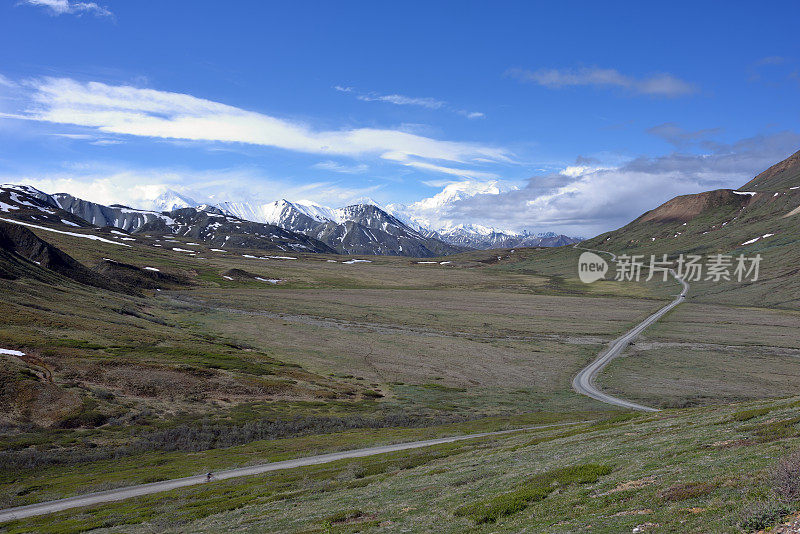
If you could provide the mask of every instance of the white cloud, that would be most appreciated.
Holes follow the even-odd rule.
[[[411,97],[399,94],[388,94],[384,95],[373,92],[365,93],[357,93],[353,87],[345,87],[337,85],[334,89],[341,92],[355,94],[358,100],[369,102],[381,102],[390,103],[396,105],[406,105],[422,107],[429,109],[441,109],[464,116],[470,119],[484,118],[486,114],[479,112],[471,112],[466,110],[455,108],[447,102],[428,97]]]
[[[718,144],[714,150],[701,154],[675,152],[661,157],[640,157],[612,169],[586,165],[576,165],[561,173],[531,178],[526,187],[494,195],[479,195],[449,205],[448,219],[460,222],[510,228],[515,230],[556,231],[572,235],[592,236],[624,225],[643,213],[676,196],[721,188],[738,188],[759,172],[793,153],[800,144],[800,136],[792,131],[745,139],[731,144]]]
[[[122,141],[115,139],[101,138],[90,142],[90,144],[98,146],[108,146],[117,145],[122,143]]]
[[[98,16],[102,16],[113,17],[113,13],[106,8],[94,2],[85,2],[66,0],[21,0],[18,5],[26,5],[37,6],[45,8],[53,15],[71,14],[80,15],[84,13],[89,13]]]
[[[382,156],[386,159],[395,161],[405,166],[429,171],[457,176],[463,178],[483,179],[492,178],[498,178],[497,174],[492,172],[469,169],[457,168],[417,160],[410,157],[406,154],[394,152],[396,153],[387,153]]]
[[[592,236],[621,226],[672,197],[711,189],[740,187],[756,174],[795,151],[800,142],[800,135],[793,132],[780,132],[721,145],[705,153],[674,152],[660,157],[641,157],[609,168],[590,158],[581,158],[561,171],[531,178],[524,187],[497,180],[475,179],[426,180],[426,186],[444,188],[440,193],[407,206],[393,206],[399,214],[436,227],[469,224],[519,231],[555,231],[571,235]],[[380,185],[363,188],[343,187],[335,181],[321,181],[300,185],[267,176],[258,167],[206,170],[164,168],[129,170],[91,163],[72,165],[59,172],[43,172],[21,176],[0,175],[0,182],[27,183],[47,192],[66,192],[101,203],[121,203],[137,207],[148,207],[151,201],[167,189],[173,189],[200,202],[238,201],[243,199],[266,202],[280,198],[307,199],[326,205],[346,205],[381,190]]]
[[[574,178],[587,174],[601,170],[606,170],[610,168],[608,167],[588,165],[574,165],[572,166],[568,166],[559,172],[561,175],[569,177]]]
[[[482,166],[487,162],[511,162],[508,149],[472,143],[440,140],[398,130],[371,128],[316,130],[308,125],[242,109],[189,95],[127,86],[114,86],[96,82],[82,83],[68,78],[46,78],[26,83],[32,91],[30,106],[21,116],[29,120],[84,126],[109,134],[141,136],[156,138],[253,144],[307,153],[346,156],[355,158],[376,157],[399,162],[414,161],[414,167],[437,172],[448,172],[448,167],[440,167],[439,162]]]
[[[58,133],[52,133],[47,135],[49,135],[62,138],[76,140],[92,140],[96,139],[96,136],[87,134]]]
[[[2,181],[6,183],[10,183],[30,185],[46,193],[68,193],[83,199],[107,205],[116,203],[134,207],[148,208],[151,201],[171,186],[167,183],[150,182],[146,174],[128,171],[121,171],[108,176],[98,176],[61,172],[52,174],[36,176],[3,176]]]
[[[522,69],[510,69],[507,74],[517,79],[554,89],[570,86],[599,86],[623,88],[634,93],[656,96],[673,97],[684,96],[697,91],[693,85],[670,74],[662,73],[640,78],[624,75],[615,69],[605,69],[594,67],[585,67],[577,69],[541,69],[533,71]]]
[[[122,144],[124,142],[118,139],[103,137],[99,137],[95,135],[88,134],[66,133],[50,133],[49,136],[78,141],[84,141],[89,142],[89,144],[100,146],[106,146]]]
[[[421,98],[417,97],[410,97],[398,94],[382,95],[374,95],[368,94],[366,95],[358,95],[356,98],[363,101],[375,101],[386,102],[397,105],[407,105],[418,106],[433,109],[441,109],[446,103],[434,99],[425,97]]]
[[[398,94],[392,94],[382,95],[374,92],[366,93],[355,93],[354,87],[335,85],[334,89],[340,92],[356,94],[358,100],[369,102],[384,102],[399,105],[405,105],[418,106],[433,109],[438,109],[446,105],[446,102],[427,97],[410,97]]]
[[[756,62],[756,65],[778,65],[783,64],[789,61],[788,58],[781,56],[768,56],[762,58]]]
[[[330,171],[347,174],[358,174],[366,172],[369,168],[367,164],[350,165],[346,165],[330,160],[326,160],[312,165],[312,168],[322,170]]]

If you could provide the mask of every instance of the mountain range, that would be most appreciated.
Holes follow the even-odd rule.
[[[440,256],[463,251],[470,247],[450,244],[433,235],[416,230],[390,214],[373,202],[352,205],[336,209],[327,207],[311,202],[293,202],[284,199],[268,203],[224,202],[215,206],[224,212],[245,219],[276,225],[286,229],[313,237],[346,254],[373,254],[424,257]]]
[[[221,202],[214,205],[224,213],[243,219],[270,224],[314,237],[344,253],[396,254],[424,257],[447,254],[471,248],[477,249],[535,247],[555,247],[577,243],[583,239],[549,232],[541,233],[516,232],[472,224],[456,224],[440,215],[446,215],[454,203],[482,194],[498,194],[507,189],[493,181],[488,183],[460,182],[448,185],[437,195],[410,205],[394,204],[383,206],[369,198],[342,208],[331,208],[308,200],[292,201],[284,199],[266,203],[248,202]],[[170,211],[177,208],[196,207],[202,209],[206,206],[174,191],[168,190],[152,202],[154,211]]]
[[[92,225],[101,228],[110,227],[134,234],[139,233],[179,235],[206,242],[210,246],[254,249],[422,257],[436,257],[475,249],[560,246],[576,243],[579,239],[552,233],[536,234],[503,232],[477,225],[446,225],[435,230],[425,226],[398,205],[386,209],[370,199],[341,208],[331,208],[309,201],[291,202],[285,199],[266,203],[244,202],[221,202],[215,205],[197,203],[187,196],[169,189],[153,201],[151,210],[137,209],[117,204],[105,205],[85,200],[66,193],[48,194],[29,186],[3,185],[0,189],[0,211],[31,222],[42,221],[78,226]],[[456,195],[449,195],[445,201],[462,198],[464,193],[458,190]]]
[[[277,226],[244,220],[225,214],[221,210],[214,208],[201,209],[189,207],[162,213],[134,209],[119,205],[107,206],[83,200],[64,193],[49,195],[29,186],[1,185],[0,193],[0,220],[10,217],[7,221],[19,221],[31,226],[47,223],[64,227],[97,229],[118,241],[133,240],[128,234],[151,236],[181,236],[202,241],[212,247],[233,247],[245,249],[303,252],[336,253],[335,249],[309,236],[289,231]]]
[[[452,245],[459,245],[479,249],[538,247],[557,247],[574,244],[583,240],[578,237],[571,237],[551,232],[532,234],[526,232],[520,233],[505,231],[499,231],[493,228],[476,225],[458,225],[446,227],[430,234]]]

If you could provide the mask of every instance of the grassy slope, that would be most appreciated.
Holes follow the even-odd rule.
[[[378,531],[451,532],[630,532],[637,524],[652,523],[654,532],[739,532],[739,522],[755,514],[750,508],[770,501],[769,473],[777,457],[800,444],[796,398],[741,406],[721,406],[635,416],[567,429],[551,429],[422,450],[306,468],[171,492],[88,510],[77,511],[6,525],[8,532],[73,532],[93,527],[102,532],[202,531],[207,532],[342,532]]]

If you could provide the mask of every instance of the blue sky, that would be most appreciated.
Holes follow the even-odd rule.
[[[0,0],[0,181],[31,183],[48,192],[66,191],[94,200],[144,206],[167,187],[186,193],[199,200],[309,199],[336,207],[366,196],[385,204],[404,203],[433,221],[589,235],[619,226],[674,195],[743,184],[750,176],[800,148],[800,41],[795,34],[800,7],[797,2],[544,3],[530,2],[148,2],[49,0]],[[449,184],[449,190],[492,192],[447,203],[413,204],[441,192]]]

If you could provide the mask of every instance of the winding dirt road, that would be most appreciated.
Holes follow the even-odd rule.
[[[572,384],[574,390],[579,393],[608,404],[614,405],[635,410],[653,412],[659,409],[641,405],[603,392],[597,388],[595,381],[599,373],[648,327],[654,323],[669,311],[683,302],[690,287],[686,281],[679,277],[674,270],[670,270],[670,274],[682,285],[681,293],[671,302],[647,318],[632,329],[610,343],[609,347],[605,350],[594,360],[574,377]],[[583,248],[576,245],[574,248],[611,255],[612,261],[616,261],[616,255],[610,252]]]

